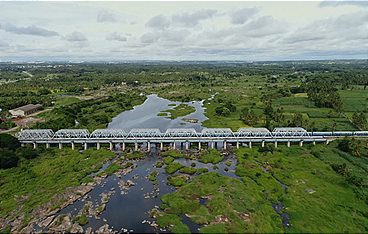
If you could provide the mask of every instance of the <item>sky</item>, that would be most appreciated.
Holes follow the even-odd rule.
[[[141,60],[239,60],[243,61],[333,59],[368,59],[368,1],[349,1],[269,2],[264,1],[258,2],[90,2],[43,2],[37,1],[17,2],[0,2],[0,61],[116,61]]]

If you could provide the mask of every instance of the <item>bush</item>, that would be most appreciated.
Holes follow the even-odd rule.
[[[19,159],[15,152],[8,149],[1,149],[0,147],[0,168],[5,169],[11,168],[17,166]]]
[[[17,138],[14,137],[8,134],[0,134],[0,148],[6,148],[12,150],[14,150],[20,147],[21,146],[20,143]]]

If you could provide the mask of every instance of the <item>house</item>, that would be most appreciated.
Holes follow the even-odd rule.
[[[40,104],[30,104],[23,106],[10,110],[9,111],[13,117],[23,117],[27,115],[31,114],[41,109],[42,107],[42,105]]]

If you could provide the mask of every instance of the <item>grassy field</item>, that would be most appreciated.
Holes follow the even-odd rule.
[[[173,109],[170,109],[163,111],[159,113],[159,116],[164,116],[168,115],[164,113],[170,113],[170,115],[168,117],[168,118],[175,119],[179,117],[182,117],[190,114],[194,112],[195,110],[196,109],[192,106],[187,105],[189,104],[181,104],[177,106]]]
[[[200,232],[222,233],[227,232],[288,232],[292,233],[309,232],[317,233],[322,232],[334,233],[339,232],[365,232],[368,228],[368,219],[366,213],[368,209],[368,200],[366,195],[368,159],[364,157],[354,157],[337,149],[337,142],[327,146],[321,145],[301,147],[295,146],[289,148],[285,146],[280,146],[276,149],[269,147],[264,152],[257,147],[251,149],[247,148],[241,148],[235,151],[238,160],[236,173],[241,179],[229,178],[213,172],[200,175],[188,183],[185,178],[174,177],[170,179],[170,183],[180,188],[175,192],[161,196],[163,203],[157,222],[161,227],[168,227],[173,232],[188,232],[188,228],[182,221],[181,217],[186,214],[193,222],[203,225]],[[278,203],[284,204],[281,212],[287,213],[290,218],[290,226],[283,226],[281,217],[272,207]],[[350,177],[344,177],[332,169],[332,163],[346,164],[350,173]],[[361,187],[350,181],[352,177],[362,179],[366,183]]]
[[[49,201],[54,196],[64,192],[67,187],[72,187],[77,186],[84,182],[88,182],[92,180],[91,173],[99,170],[105,161],[114,157],[112,152],[104,150],[87,150],[82,153],[68,149],[59,150],[55,149],[50,149],[41,154],[38,158],[31,160],[23,160],[18,167],[4,170],[0,170],[0,195],[1,199],[0,206],[0,217],[12,219],[24,215],[26,220],[30,218],[32,211],[41,205]],[[59,204],[54,204],[55,208],[63,202],[61,200]]]

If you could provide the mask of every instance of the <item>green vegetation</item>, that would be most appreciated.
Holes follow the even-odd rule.
[[[57,150],[50,149],[41,153],[37,158],[30,160],[25,159],[21,161],[19,166],[9,169],[0,169],[0,176],[1,180],[0,187],[0,195],[1,199],[0,208],[0,217],[12,220],[25,214],[24,223],[32,217],[32,212],[38,207],[51,200],[53,196],[64,192],[67,187],[72,187],[80,185],[82,183],[90,181],[90,174],[99,170],[105,161],[114,157],[113,153],[109,151],[103,150],[98,151],[90,149],[81,153],[69,149]],[[59,200],[52,202],[55,208],[59,206],[64,201]]]
[[[170,114],[169,118],[173,119],[177,119],[176,118],[188,115],[194,112],[196,107],[190,106],[187,104],[180,104],[173,109],[169,109],[161,112],[158,114],[162,114],[159,116],[165,116],[164,113],[170,113]]]
[[[222,232],[231,233],[256,232],[280,232],[282,229],[281,221],[278,216],[266,202],[262,202],[262,199],[256,200],[257,196],[261,196],[260,192],[253,195],[247,185],[237,179],[229,178],[213,172],[209,172],[201,175],[195,178],[189,183],[183,186],[173,193],[162,196],[163,206],[164,207],[163,216],[168,215],[174,220],[180,219],[181,215],[186,214],[194,222],[208,225],[199,230],[202,232],[213,231],[216,233]],[[207,196],[207,202],[203,205],[200,204],[199,200]]]
[[[171,163],[175,160],[174,158],[170,156],[167,156],[163,158],[164,165],[165,164],[167,165]]]
[[[111,175],[118,171],[122,168],[120,165],[115,162],[113,163],[107,167],[105,171],[102,172],[102,174]]]
[[[236,152],[238,160],[236,174],[242,177],[243,183],[247,184],[248,188],[254,191],[263,191],[262,199],[272,204],[278,201],[283,201],[291,218],[291,226],[287,231],[294,232],[361,232],[366,229],[368,223],[365,215],[368,205],[363,195],[366,191],[364,184],[354,184],[358,181],[364,181],[366,171],[362,171],[361,162],[368,159],[360,159],[358,164],[356,157],[349,155],[344,156],[356,164],[350,163],[341,156],[341,152],[334,147],[336,143],[329,146],[319,145],[312,147],[293,147],[289,148],[282,146],[271,152],[260,152],[256,149],[240,149]],[[353,171],[355,175],[354,180],[341,176],[341,168],[335,166],[336,163],[341,164],[345,163],[348,168]],[[284,183],[287,187],[287,191],[283,189],[280,183]],[[345,223],[351,223],[347,227]]]
[[[186,184],[189,179],[189,176],[181,174],[177,175],[168,177],[168,184],[169,184],[176,187],[180,187]]]
[[[218,150],[212,149],[207,149],[209,150],[205,151],[200,155],[198,160],[201,162],[205,163],[209,163],[216,164],[222,161],[224,157]]]
[[[165,169],[166,173],[171,174],[172,174],[184,167],[183,165],[177,162],[172,162],[166,166]]]
[[[149,180],[155,184],[157,184],[157,178],[158,172],[156,171],[154,171],[150,173],[149,176]]]
[[[84,214],[77,216],[75,219],[76,222],[81,225],[85,225],[89,222],[88,217]]]
[[[197,169],[192,167],[184,167],[180,169],[180,172],[183,173],[191,175],[195,174],[197,171]]]
[[[164,166],[164,162],[160,161],[156,162],[155,166],[156,168],[160,168]]]
[[[181,217],[186,214],[193,222],[204,225],[199,232],[231,233],[248,232],[363,232],[368,228],[366,213],[368,209],[367,183],[368,157],[354,155],[350,148],[352,144],[359,144],[360,155],[367,155],[368,151],[367,141],[352,140],[346,139],[326,145],[307,145],[303,147],[288,147],[281,145],[276,149],[271,147],[267,150],[260,150],[264,148],[241,148],[235,151],[238,160],[236,174],[241,177],[241,180],[226,177],[214,172],[202,172],[191,181],[187,182],[180,174],[169,178],[169,183],[180,188],[175,192],[161,196],[163,202],[160,218],[171,217],[172,222],[168,222],[175,229],[175,225],[182,226]],[[284,227],[278,213],[271,207],[280,201],[286,207],[281,210],[291,217],[290,226]],[[160,222],[160,226],[167,226],[167,222]],[[200,203],[199,199],[205,199],[204,203]]]
[[[165,227],[169,228],[172,233],[191,233],[188,227],[188,226],[183,223],[182,222],[178,216],[170,214],[162,214],[158,217],[157,222],[161,227]]]
[[[137,151],[131,151],[133,152],[125,153],[124,152],[125,157],[130,160],[134,160],[141,159],[145,157],[145,154],[143,152]]]

